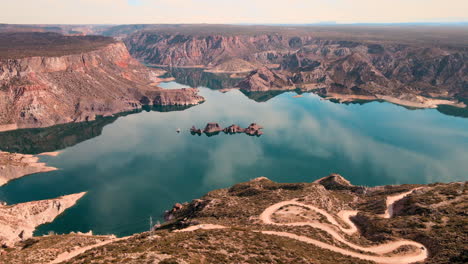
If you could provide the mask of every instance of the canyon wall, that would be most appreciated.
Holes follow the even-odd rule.
[[[107,115],[139,108],[143,105],[188,105],[197,104],[204,99],[197,95],[195,90],[164,90],[156,86],[159,80],[157,77],[160,72],[145,67],[131,57],[123,43],[119,42],[113,42],[95,50],[61,56],[41,56],[10,58],[0,58],[0,130],[9,130],[18,128],[45,127],[63,123],[94,120],[97,115]],[[161,94],[167,95],[161,101]]]
[[[212,33],[196,28],[191,31],[175,28],[170,30],[145,30],[128,35],[124,41],[133,56],[146,63],[177,67],[202,67],[215,70],[220,66],[233,72],[248,70],[254,65],[279,66],[276,70],[280,72],[300,89],[319,89],[324,94],[348,94],[375,97],[389,96],[411,101],[421,101],[421,97],[444,98],[450,99],[468,97],[468,52],[465,45],[455,47],[435,41],[417,41],[408,36],[407,40],[394,38],[389,34],[389,39],[377,38],[371,34],[367,35],[361,33],[359,38],[335,34],[325,34],[321,32],[300,32],[278,28],[278,32],[251,32],[247,29],[239,33],[223,33],[221,29]],[[279,79],[259,81],[256,75],[250,75],[242,85],[246,91],[264,91],[278,88],[275,83]],[[253,85],[251,90],[244,84],[250,82],[265,84]],[[239,62],[239,59],[249,63]]]

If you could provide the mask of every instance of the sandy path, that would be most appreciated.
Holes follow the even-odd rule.
[[[221,225],[207,224],[202,224],[198,225],[190,226],[184,229],[176,230],[173,232],[187,232],[194,231],[200,229],[210,230],[213,229],[223,229],[228,227],[226,227]]]
[[[110,243],[128,239],[132,236],[128,236],[126,237],[118,238],[106,240],[96,244],[80,248],[76,250],[69,252],[65,252],[58,255],[56,259],[48,263],[51,264],[55,264],[70,260],[71,259],[91,249],[98,247],[103,246]]]
[[[381,216],[384,218],[389,218],[393,217],[393,207],[394,203],[402,199],[412,193],[416,190],[421,189],[421,187],[417,188],[416,188],[407,192],[402,193],[397,195],[389,196],[386,199],[386,210],[384,214]]]
[[[358,231],[357,227],[349,218],[356,215],[359,212],[350,210],[342,211],[337,215],[350,227],[344,227],[339,224],[334,217],[324,210],[313,206],[300,203],[295,200],[290,201],[284,201],[273,205],[267,208],[259,217],[265,224],[284,226],[308,226],[322,230],[328,233],[336,240],[356,250],[382,255],[381,254],[389,253],[405,245],[409,245],[419,248],[418,252],[407,254],[403,256],[393,256],[389,257],[379,256],[371,256],[344,249],[304,236],[299,236],[291,233],[271,231],[262,231],[262,233],[287,237],[311,244],[346,255],[380,263],[396,263],[400,264],[421,261],[427,258],[428,254],[427,249],[421,244],[413,241],[405,240],[401,240],[390,242],[380,245],[368,247],[364,247],[347,241],[338,231],[341,231],[347,234],[352,234]],[[323,215],[331,224],[326,224],[315,221],[290,223],[276,223],[270,217],[281,208],[281,207],[292,205],[304,207],[315,211]],[[413,192],[414,190],[397,195],[387,197],[387,209],[390,218],[391,212],[388,208],[392,208],[394,203]]]
[[[268,231],[262,231],[263,234],[275,235],[289,238],[293,239],[310,244],[339,253],[345,255],[365,260],[373,261],[378,263],[395,264],[399,264],[416,262],[424,260],[426,257],[420,254],[416,253],[411,255],[399,256],[386,257],[380,256],[372,256],[359,253],[337,247],[308,237],[296,235],[291,233],[286,232]]]

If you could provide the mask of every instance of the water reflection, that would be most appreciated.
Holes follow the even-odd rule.
[[[195,88],[200,86],[205,87],[216,90],[234,87],[241,79],[235,78],[231,78],[229,74],[217,74],[206,72],[202,69],[184,68],[164,68],[167,72],[167,74],[163,76],[164,78],[169,77],[174,77],[176,82],[182,84]]]
[[[327,101],[314,94],[305,94],[300,98],[293,98],[294,92],[280,94],[264,103],[257,103],[236,89],[226,93],[200,87],[201,95],[206,98],[205,103],[182,111],[147,111],[115,120],[111,124],[99,129],[100,136],[87,140],[67,148],[59,157],[47,157],[47,162],[61,170],[24,178],[0,188],[0,199],[10,203],[49,198],[76,192],[89,191],[87,196],[53,223],[39,227],[39,235],[52,230],[57,232],[84,231],[92,230],[99,234],[112,233],[126,235],[146,230],[148,216],[159,216],[174,203],[188,201],[201,196],[209,191],[261,176],[282,182],[312,181],[334,172],[342,174],[354,184],[372,185],[466,180],[468,168],[468,119],[452,118],[441,114],[435,109],[412,111],[389,103],[373,102],[363,104],[338,104]],[[203,127],[208,122],[218,122],[222,128],[235,123],[245,128],[254,121],[264,127],[264,135],[260,137],[248,137],[241,134],[213,137],[193,137],[188,130],[192,125]],[[181,133],[176,133],[176,128],[184,128]]]
[[[45,152],[51,152],[67,148],[101,135],[104,126],[111,124],[118,118],[133,114],[141,113],[143,111],[150,112],[148,111],[163,112],[183,111],[193,106],[143,106],[142,109],[120,113],[109,117],[98,116],[94,121],[75,123],[69,123],[43,128],[23,129],[4,132],[0,132],[0,149],[4,151],[26,154],[39,154]]]

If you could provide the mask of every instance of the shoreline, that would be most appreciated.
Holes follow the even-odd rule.
[[[382,95],[368,96],[370,95],[352,95],[333,93],[329,93],[325,95],[325,99],[329,100],[332,99],[338,100],[341,103],[351,102],[357,100],[372,101],[381,100],[397,105],[415,108],[426,109],[432,109],[436,108],[440,105],[447,105],[459,108],[465,108],[468,106],[462,102],[452,100],[444,99],[436,99],[420,96],[417,98],[421,100],[421,102],[417,102],[401,99],[394,97]]]
[[[58,170],[59,169],[48,165],[44,162],[40,162],[38,155],[34,155],[14,153],[4,152],[0,151],[0,187],[5,185],[14,180],[27,176],[35,174],[49,172]],[[54,153],[49,153],[49,155],[59,155]]]

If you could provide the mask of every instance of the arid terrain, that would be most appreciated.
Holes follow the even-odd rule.
[[[157,77],[164,72],[147,68],[131,57],[124,44],[107,37],[85,36],[65,36],[55,33],[0,33],[0,131],[34,127],[45,127],[63,123],[89,121],[94,120],[97,115],[105,116],[141,108],[145,105],[193,105],[202,102],[203,98],[197,95],[197,89],[164,90],[156,86],[161,80]]]
[[[315,103],[328,99],[346,103],[356,101],[386,101],[413,109],[442,107],[440,111],[465,118],[468,101],[468,30],[465,26],[386,27],[382,26],[255,26],[213,25],[0,25],[0,187],[27,175],[58,170],[39,160],[40,155],[56,157],[65,149],[101,135],[105,126],[128,114],[149,111],[169,112],[183,110],[204,101],[197,88],[162,89],[161,82],[177,79],[192,87],[204,86],[223,92],[236,88],[255,102],[264,102],[286,91],[297,91],[296,99],[306,92],[318,93]],[[79,190],[57,198],[11,204],[0,201],[0,264],[82,263],[317,263],[328,264],[383,263],[387,264],[420,263],[468,263],[467,182],[391,185],[374,187],[356,186],[336,173],[313,182],[297,183],[278,183],[262,177],[210,192],[198,199],[175,204],[164,213],[165,222],[153,226],[150,231],[121,237],[111,234],[76,233],[33,236],[37,227],[50,222],[95,190]],[[104,159],[112,167],[117,162],[136,164],[140,161],[155,162],[157,154],[163,156],[168,170],[176,167],[189,176],[198,167],[171,166],[170,159],[180,162],[179,154],[198,155],[197,149],[164,150],[164,143],[179,146],[181,130],[165,116],[150,116],[164,120],[164,130],[149,130],[150,140],[131,140],[133,135],[128,135],[129,145],[118,149],[123,160]],[[256,150],[257,145],[269,135],[285,135],[270,127],[265,127],[265,137],[259,125],[222,127],[217,122],[226,122],[231,119],[223,117],[209,122],[203,130],[192,127],[191,134],[242,133],[259,137],[241,137],[256,147],[238,150],[236,141],[225,151],[219,151],[207,160],[217,165],[223,153],[236,154],[234,160],[260,161],[253,158],[280,146]],[[418,142],[410,142],[402,148],[407,152],[392,151],[399,146],[381,134],[371,141],[354,141],[358,134],[346,133],[330,133],[331,143],[336,135],[346,136],[360,149],[359,142],[372,146],[369,142],[382,143],[385,160],[393,153],[409,153],[424,161],[429,147],[414,150],[407,146]],[[209,108],[229,112],[245,106],[246,114],[254,122],[256,115],[245,102],[238,108],[227,98],[221,108]],[[297,122],[293,127],[306,133],[323,123],[304,117],[310,126]],[[129,155],[128,146],[135,145],[149,150],[144,155]],[[78,159],[93,152],[84,147],[77,155],[69,155]],[[202,112],[194,112],[186,120],[197,122]],[[341,127],[337,124],[320,130],[320,135]],[[128,139],[115,134],[115,145]],[[85,170],[86,175],[94,185],[95,175]],[[454,140],[465,135],[454,129]],[[228,163],[228,171],[235,171],[238,167]],[[291,108],[289,104],[277,104],[276,107]],[[288,116],[278,112],[277,121]],[[362,156],[362,164],[372,157]],[[132,133],[141,127],[129,127]],[[449,130],[462,123],[451,124]],[[320,146],[317,136],[313,142]],[[150,167],[147,174],[155,173]]]
[[[131,27],[123,39],[132,55],[143,62],[150,64],[177,67],[199,67],[211,72],[248,72],[255,68],[268,67],[273,68],[269,74],[262,74],[263,81],[259,82],[251,79],[259,77],[249,75],[239,87],[249,92],[285,89],[290,90],[292,86],[304,90],[314,90],[323,95],[338,99],[342,97],[364,98],[374,100],[380,99],[412,107],[433,107],[443,104],[465,107],[458,99],[467,97],[468,83],[467,53],[468,37],[464,27],[424,27],[420,28],[406,27],[312,27],[220,26],[211,25],[149,26],[132,34]],[[279,79],[270,77],[277,74],[285,76]]]
[[[28,239],[4,250],[1,257],[5,263],[201,263],[312,263],[464,263],[466,259],[466,217],[465,213],[468,190],[465,182],[442,184],[369,187],[354,186],[336,173],[312,183],[275,183],[263,177],[225,189],[215,190],[200,198],[184,204],[177,204],[165,214],[167,222],[156,226],[153,231],[118,239],[110,237],[66,235],[53,235]],[[51,241],[64,246],[58,248],[50,245]]]

